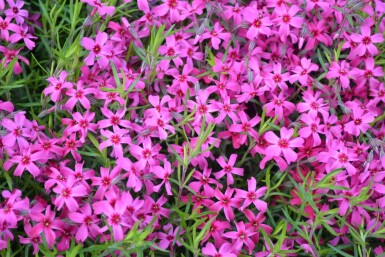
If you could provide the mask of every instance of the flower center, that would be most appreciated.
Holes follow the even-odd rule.
[[[278,142],[278,146],[281,148],[285,149],[288,148],[289,144],[288,140],[284,139],[280,139]]]
[[[371,42],[371,38],[367,36],[366,36],[362,39],[362,43],[365,45],[369,45]]]
[[[288,23],[289,23],[291,19],[290,15],[286,14],[282,16],[282,21],[287,24]]]
[[[99,44],[97,44],[93,47],[93,51],[95,54],[99,54],[101,52],[101,48]]]

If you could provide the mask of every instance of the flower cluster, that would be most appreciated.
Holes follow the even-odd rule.
[[[347,246],[341,249],[354,249],[355,236],[347,235],[348,231],[370,231],[371,235],[384,231],[385,211],[385,140],[385,92],[383,68],[377,64],[377,56],[384,50],[385,19],[381,18],[385,5],[380,1],[298,1],[252,0],[247,4],[229,0],[215,1],[200,0],[124,1],[114,7],[100,1],[84,0],[90,11],[88,18],[96,22],[84,22],[79,43],[84,58],[78,71],[57,69],[48,78],[43,94],[49,104],[38,116],[42,123],[30,118],[29,112],[15,110],[11,101],[0,101],[0,159],[8,176],[34,180],[43,189],[31,200],[18,189],[3,190],[0,205],[0,249],[7,249],[7,241],[15,240],[13,232],[22,224],[21,244],[32,244],[35,255],[43,244],[60,252],[69,250],[72,238],[80,244],[123,241],[131,230],[153,228],[145,240],[154,242],[151,247],[168,251],[175,256],[183,248],[213,257],[254,256],[319,256],[323,247]],[[35,45],[31,29],[24,21],[29,17],[21,1],[7,0],[7,6],[0,0],[0,8],[7,17],[0,19],[1,38],[7,45],[0,48],[6,57],[5,65],[18,55],[15,44],[22,41],[30,51]],[[382,236],[370,246],[377,255],[385,251]],[[127,10],[135,7],[140,11],[129,18],[117,14],[116,10]],[[193,227],[185,211],[199,218]],[[195,248],[188,246],[192,236],[200,243]],[[13,72],[19,73],[23,70],[16,64]]]

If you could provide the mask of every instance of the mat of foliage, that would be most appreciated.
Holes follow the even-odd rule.
[[[223,0],[219,1],[201,0],[0,0],[0,256],[67,256],[186,256],[234,257],[239,256],[337,256],[352,257],[385,256],[385,88],[384,84],[385,44],[385,3],[381,0]]]

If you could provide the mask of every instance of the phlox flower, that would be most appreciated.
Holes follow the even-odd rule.
[[[252,40],[257,39],[260,33],[265,35],[270,37],[271,31],[270,27],[274,24],[271,22],[268,12],[261,12],[254,7],[249,6],[244,9],[243,14],[243,19],[248,23],[249,27],[246,35],[249,40]]]
[[[68,177],[67,181],[65,183],[59,182],[55,188],[53,188],[53,191],[58,194],[54,202],[55,206],[57,206],[58,210],[62,209],[62,208],[65,204],[69,211],[73,212],[78,210],[79,206],[77,201],[76,198],[85,196],[89,193],[86,188],[81,184],[77,184],[77,180],[73,177]]]
[[[5,56],[5,60],[3,64],[6,65],[3,67],[5,67],[15,58],[19,59],[17,60],[13,68],[15,70],[13,70],[15,74],[20,74],[23,70],[19,62],[19,60],[23,62],[27,65],[29,65],[29,61],[24,57],[18,54],[22,50],[22,48],[18,49],[9,49],[1,45],[0,46],[0,52],[2,52]]]
[[[221,26],[219,22],[214,23],[214,27],[210,32],[206,32],[201,35],[199,40],[201,42],[206,39],[210,39],[211,45],[212,45],[214,49],[218,50],[221,42],[221,38],[223,40],[225,44],[230,41],[231,37],[231,34],[227,32],[221,32],[224,30]]]
[[[289,7],[285,6],[283,6],[275,8],[274,11],[277,16],[273,21],[278,27],[279,25],[279,30],[278,32],[282,41],[285,42],[290,33],[290,27],[299,28],[301,28],[304,19],[298,16],[294,16],[300,11],[300,9],[297,5],[293,5]]]
[[[57,230],[61,230],[63,225],[62,221],[55,219],[55,212],[51,210],[51,206],[48,206],[45,211],[45,215],[40,212],[32,212],[31,211],[30,216],[32,220],[37,222],[37,224],[30,229],[30,234],[31,238],[36,237],[37,237],[43,232],[44,236],[49,248],[52,248],[56,240],[56,235],[54,229]]]
[[[95,89],[91,88],[84,88],[82,79],[81,81],[80,79],[76,85],[76,89],[73,89],[72,87],[67,90],[66,95],[71,97],[66,101],[64,107],[67,108],[72,111],[77,102],[81,102],[80,103],[86,110],[90,110],[91,106],[90,102],[86,96],[90,94],[95,93]]]
[[[344,131],[345,131],[355,136],[359,136],[361,132],[364,133],[369,129],[372,127],[368,124],[370,123],[374,120],[374,116],[369,112],[364,113],[366,112],[360,107],[358,106],[352,110],[352,120],[347,123],[344,127]]]
[[[332,63],[326,76],[326,78],[330,79],[333,78],[337,78],[343,89],[349,89],[350,87],[350,83],[349,76],[350,78],[353,74],[350,69],[350,64],[346,61],[344,60],[340,62],[340,64],[336,62],[332,62]]]
[[[101,201],[93,203],[92,206],[95,214],[104,214],[107,218],[107,223],[112,227],[114,239],[115,241],[119,241],[123,240],[124,236],[124,231],[123,233],[124,228],[131,226],[126,221],[125,214],[128,204],[126,200],[129,193],[124,192],[120,197],[116,199],[115,203],[113,206],[107,201]]]
[[[218,200],[213,205],[209,206],[209,209],[218,212],[222,210],[223,210],[226,218],[229,221],[233,220],[235,216],[232,207],[237,208],[241,207],[241,199],[239,198],[232,198],[233,192],[234,194],[234,189],[232,189],[228,187],[225,192],[224,194],[217,188],[214,193],[214,197]]]
[[[249,228],[246,228],[246,227],[242,220],[241,222],[235,223],[237,231],[233,231],[225,233],[224,232],[224,237],[231,238],[233,243],[233,247],[232,249],[236,250],[238,253],[243,247],[243,245],[246,245],[246,247],[249,251],[250,255],[255,246],[255,244],[251,238],[250,237],[256,233]]]
[[[236,154],[232,154],[229,158],[227,164],[223,156],[220,156],[217,160],[217,161],[222,168],[223,169],[219,171],[214,173],[214,175],[217,180],[225,176],[227,177],[227,184],[228,186],[234,184],[234,180],[233,175],[234,174],[241,176],[243,176],[244,172],[243,168],[238,168],[234,167],[236,162],[237,156]]]
[[[159,192],[161,186],[164,185],[165,185],[166,191],[168,195],[172,195],[171,186],[169,179],[169,177],[173,172],[172,168],[171,167],[171,163],[167,161],[164,162],[164,167],[158,166],[156,166],[152,167],[152,171],[156,177],[163,180],[160,184],[154,187],[154,191],[157,192]]]
[[[92,38],[85,37],[82,39],[81,44],[87,50],[91,51],[85,59],[84,62],[85,60],[86,65],[91,66],[94,64],[96,56],[97,57],[101,57],[103,53],[105,43],[107,42],[108,38],[108,34],[104,32],[98,32],[95,40],[91,39]],[[102,58],[99,58],[98,61],[102,67],[106,66]]]
[[[8,171],[13,165],[13,164],[17,164],[17,166],[14,172],[15,177],[16,176],[20,176],[23,174],[24,170],[27,170],[33,177],[37,177],[41,172],[40,168],[34,163],[38,161],[43,161],[47,160],[45,155],[42,151],[32,152],[31,146],[27,147],[22,149],[19,155],[15,155],[5,162],[3,166],[4,170]]]
[[[373,35],[371,34],[371,30],[369,26],[361,26],[361,34],[359,34],[353,33],[350,37],[352,41],[358,44],[354,52],[358,54],[356,55],[362,56],[367,52],[369,52],[371,56],[375,56],[378,52],[378,50],[374,44],[375,43],[380,43],[384,41],[384,36],[380,33],[378,33]]]
[[[114,127],[113,129],[114,133],[108,130],[100,130],[100,132],[103,136],[107,138],[108,139],[99,144],[100,150],[102,150],[106,148],[112,146],[113,148],[113,152],[112,150],[113,156],[117,159],[123,157],[123,149],[122,144],[131,144],[131,139],[129,135],[127,135],[128,131],[129,130],[121,129]]]
[[[89,237],[94,239],[99,235],[109,229],[105,226],[101,228],[97,225],[100,221],[100,220],[96,215],[92,213],[91,207],[89,203],[85,203],[79,210],[79,212],[73,212],[69,213],[69,219],[79,224],[79,227],[76,233],[75,239],[79,242],[83,242]]]
[[[0,100],[0,111],[13,112],[14,108],[14,106],[11,102],[7,101],[4,101]]]
[[[95,9],[101,16],[105,16],[103,15],[107,14],[110,16],[113,16],[114,10],[115,12],[115,7],[113,6],[107,6],[106,3],[102,3],[101,0],[81,0],[81,2],[84,2],[94,7],[94,11]]]
[[[319,133],[323,133],[323,125],[320,125],[320,118],[314,115],[306,114],[302,114],[301,117],[301,121],[305,123],[308,126],[303,127],[298,131],[299,135],[303,138],[307,138],[311,136],[312,136],[313,140],[313,147],[320,145],[322,142],[321,137],[320,139]]]
[[[291,75],[289,79],[290,84],[291,83],[295,83],[293,82],[298,81],[302,84],[300,85],[306,86],[309,77],[309,73],[318,70],[318,65],[311,62],[311,60],[306,58],[302,58],[300,63],[301,65],[300,66],[296,66],[293,71],[296,74]]]
[[[27,123],[26,122],[26,118],[24,112],[20,112],[16,114],[15,114],[13,122],[11,119],[7,118],[3,118],[1,122],[1,126],[3,126],[9,133],[2,138],[2,141],[5,146],[13,147],[17,142],[19,149],[28,148],[29,144],[26,139],[27,138],[31,137],[30,130],[30,128],[26,127]]]
[[[233,253],[233,246],[229,243],[224,243],[219,249],[219,251],[217,250],[213,244],[209,242],[202,249],[202,253],[208,256],[219,257],[236,257],[237,255]]]
[[[24,1],[16,0],[16,2],[13,0],[7,0],[9,7],[4,13],[5,13],[7,17],[14,18],[19,25],[23,24],[25,18],[28,18],[28,11],[21,8],[24,6]]]
[[[273,157],[276,156],[283,155],[288,164],[297,160],[297,153],[294,152],[292,148],[302,147],[305,139],[299,138],[290,139],[294,133],[294,129],[289,129],[282,127],[280,131],[280,138],[273,133],[274,132],[268,131],[265,135],[266,141],[273,145],[271,145],[266,148],[266,155]]]
[[[50,95],[52,101],[55,102],[59,101],[64,90],[65,89],[71,89],[73,86],[71,82],[67,82],[66,79],[68,75],[68,73],[64,70],[60,72],[59,77],[59,78],[54,77],[50,77],[46,80],[50,83],[49,86],[44,89],[43,92],[46,95]]]
[[[267,210],[267,203],[264,201],[258,199],[263,196],[265,193],[267,189],[267,187],[262,187],[257,189],[257,184],[256,179],[253,177],[247,180],[248,187],[248,191],[241,189],[235,189],[236,193],[235,197],[245,199],[241,208],[241,209],[245,209],[247,207],[252,203],[254,204],[257,209],[261,212],[266,212]]]

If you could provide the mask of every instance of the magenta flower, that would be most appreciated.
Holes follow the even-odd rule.
[[[9,30],[13,31],[17,30],[17,29],[19,26],[11,22],[12,18],[10,17],[5,17],[5,19],[4,20],[1,16],[0,19],[0,35],[3,40],[7,42],[9,42]],[[0,9],[1,11],[1,7]]]
[[[280,131],[281,139],[272,132],[268,131],[265,135],[266,141],[272,144],[266,148],[266,155],[274,157],[275,156],[283,155],[288,164],[297,160],[297,153],[294,152],[292,148],[298,147],[302,147],[304,142],[303,138],[298,138],[290,139],[294,133],[294,129],[289,129],[289,130],[284,127],[282,127]]]
[[[183,230],[181,230],[178,234],[179,227],[175,227],[174,230],[172,224],[168,224],[164,226],[163,230],[167,232],[165,233],[161,232],[157,233],[157,236],[160,241],[159,243],[159,247],[163,249],[168,249],[169,246],[172,245],[174,240],[177,236],[182,234]],[[182,245],[179,239],[177,239],[176,242],[177,245],[180,246]]]
[[[300,8],[296,5],[291,5],[289,9],[285,4],[284,6],[277,8],[274,9],[274,11],[277,15],[278,17],[273,20],[274,23],[278,26],[279,26],[279,30],[278,32],[282,41],[285,42],[290,33],[290,27],[298,28],[302,28],[301,27],[303,23],[303,18],[296,16],[295,16],[300,10]]]
[[[350,78],[353,74],[354,75],[350,70],[350,66],[348,62],[344,60],[339,63],[333,62],[332,63],[326,76],[326,78],[330,79],[331,78],[337,78],[343,89],[349,89],[350,87],[350,83],[349,76]]]
[[[87,50],[91,51],[85,59],[84,62],[85,60],[86,65],[90,66],[94,64],[96,56],[97,57],[101,57],[103,49],[105,44],[108,39],[108,34],[104,32],[98,32],[98,33],[95,40],[85,37],[82,40],[81,45]],[[102,67],[105,63],[101,63]]]
[[[116,164],[121,168],[128,172],[122,176],[124,177],[128,177],[127,184],[126,184],[128,188],[133,188],[134,192],[138,192],[142,188],[143,184],[139,173],[145,168],[146,164],[145,162],[141,162],[139,161],[135,163],[132,163],[130,159],[126,158],[120,158],[116,160]]]
[[[298,81],[302,84],[300,85],[306,86],[308,82],[310,72],[317,71],[319,67],[318,66],[317,64],[312,63],[310,59],[304,58],[301,59],[301,64],[300,66],[296,66],[294,70],[292,71],[296,74],[290,76],[289,82],[292,83],[296,82],[294,81]]]
[[[21,26],[21,25],[16,27],[10,26],[10,31],[11,29],[14,33],[9,37],[9,41],[12,43],[16,43],[22,39],[29,50],[31,50],[35,47],[35,43],[30,39],[36,39],[38,38],[28,33],[28,27],[26,26]]]
[[[21,151],[20,155],[15,155],[5,162],[3,166],[4,170],[8,171],[13,165],[13,164],[17,164],[17,166],[14,172],[15,177],[16,176],[21,176],[25,170],[29,171],[33,177],[37,177],[41,172],[40,168],[35,164],[35,162],[39,161],[43,161],[47,160],[45,154],[41,151],[31,153],[32,151],[31,146],[26,147],[28,148],[23,148]]]
[[[90,204],[86,203],[80,208],[80,212],[75,212],[69,213],[69,218],[80,225],[76,234],[75,239],[79,242],[83,242],[89,237],[94,238],[94,239],[99,235],[109,229],[105,226],[101,228],[97,225],[100,221],[95,214],[92,214],[92,212]]]
[[[114,239],[115,241],[119,241],[123,240],[124,236],[123,231],[123,227],[131,226],[125,222],[126,220],[124,214],[127,208],[128,202],[126,201],[127,193],[123,193],[121,197],[117,198],[113,207],[108,201],[100,201],[93,204],[92,206],[96,214],[104,214],[107,218],[108,224],[112,227]]]
[[[240,120],[241,124],[232,124],[229,129],[230,132],[234,132],[239,133],[238,143],[240,144],[244,144],[245,143],[247,139],[247,135],[249,135],[254,138],[258,138],[258,133],[252,128],[254,127],[260,122],[261,118],[257,115],[253,118],[249,119],[246,113],[242,111],[238,113]]]
[[[224,30],[221,26],[219,22],[216,22],[214,25],[214,29],[209,32],[204,32],[200,38],[200,42],[201,42],[206,39],[210,39],[212,41],[210,41],[214,49],[218,50],[221,42],[221,38],[223,40],[225,44],[231,39],[231,34],[227,32],[221,32]]]
[[[243,16],[244,20],[248,23],[249,27],[247,33],[247,38],[250,40],[258,39],[259,33],[263,34],[269,37],[271,33],[271,29],[269,27],[273,25],[268,15],[268,13],[259,12],[256,8],[251,7],[247,7],[244,9]]]
[[[237,230],[237,231],[228,232],[224,234],[225,237],[233,239],[233,249],[237,249],[238,251],[243,248],[244,243],[246,245],[249,251],[250,255],[255,246],[255,244],[251,238],[250,237],[256,233],[250,229],[246,228],[244,223],[241,221],[242,222],[235,223]]]
[[[264,195],[267,189],[267,187],[262,187],[257,190],[257,184],[256,179],[253,177],[247,180],[248,187],[248,191],[240,189],[235,189],[236,193],[235,197],[245,199],[241,208],[241,209],[245,209],[247,207],[252,203],[254,204],[257,209],[261,212],[266,212],[267,210],[267,203],[263,201],[258,199]]]
[[[352,120],[346,124],[345,123],[344,130],[345,131],[355,136],[359,136],[361,132],[364,133],[369,129],[372,127],[369,125],[374,119],[373,115],[369,112],[364,113],[366,112],[361,107],[357,106],[356,108],[353,108],[352,113]]]
[[[219,251],[217,251],[215,247],[211,242],[207,243],[205,247],[202,248],[202,253],[208,256],[219,257],[236,257],[237,255],[233,253],[233,246],[229,243],[224,243],[219,249]]]
[[[159,191],[160,187],[164,184],[168,195],[172,195],[171,186],[169,179],[169,177],[173,172],[172,168],[171,167],[171,163],[167,161],[164,161],[164,167],[158,166],[154,166],[152,169],[152,171],[156,177],[163,180],[160,184],[154,187],[154,191],[157,192]]]
[[[54,202],[55,206],[60,210],[64,205],[65,204],[70,212],[73,212],[78,210],[79,206],[77,201],[76,198],[82,197],[87,195],[88,193],[87,189],[82,185],[77,183],[77,180],[73,177],[68,177],[66,182],[65,183],[59,182],[55,188],[53,188],[53,191],[58,194]]]
[[[95,113],[93,112],[89,112],[88,110],[82,115],[81,113],[77,112],[73,114],[74,121],[76,121],[75,125],[68,129],[68,133],[79,132],[80,132],[80,139],[79,139],[81,143],[84,143],[87,136],[88,130],[92,131],[92,132],[96,133],[96,129],[98,128],[98,125],[90,122],[95,118]]]
[[[5,13],[7,17],[14,18],[19,25],[24,24],[24,19],[27,18],[28,18],[28,11],[21,9],[24,5],[24,1],[21,1],[17,0],[16,2],[13,0],[7,0],[8,6],[9,4],[9,9],[8,9],[3,13]]]
[[[329,145],[329,149],[324,152],[320,152],[317,157],[317,160],[326,164],[325,167],[328,172],[332,171],[339,168],[345,168],[350,175],[354,175],[357,171],[356,167],[353,166],[351,162],[357,161],[357,159],[354,153],[344,146],[342,142],[338,142],[337,140],[333,140]]]
[[[100,132],[103,136],[107,138],[107,140],[100,143],[100,150],[102,150],[106,148],[112,146],[113,148],[113,152],[112,150],[113,156],[117,159],[123,157],[123,149],[122,144],[131,144],[131,140],[130,136],[127,135],[128,131],[129,130],[121,129],[114,127],[114,132],[112,132],[108,130],[100,130]]]
[[[269,73],[267,78],[266,79],[267,85],[273,90],[278,86],[279,88],[283,90],[287,90],[288,88],[286,81],[288,81],[290,77],[290,76],[289,72],[282,73],[282,67],[281,63],[276,63],[278,64],[273,64],[273,73]]]
[[[160,152],[161,147],[159,144],[154,146],[153,146],[150,138],[147,138],[142,141],[142,145],[143,147],[133,144],[130,145],[130,151],[133,155],[141,164],[142,166],[143,162],[145,164],[155,165],[155,159],[154,159],[158,154],[159,150]]]
[[[234,174],[241,176],[243,176],[244,171],[243,168],[235,168],[234,166],[237,158],[237,154],[232,154],[229,159],[227,163],[226,162],[223,156],[220,156],[217,160],[217,161],[222,168],[223,169],[219,171],[214,173],[214,175],[217,180],[225,176],[227,177],[227,184],[228,186],[234,184],[234,180],[233,175]]]
[[[64,107],[70,109],[68,110],[72,111],[77,102],[80,102],[83,107],[88,110],[92,107],[91,106],[90,102],[86,96],[90,94],[95,93],[95,89],[91,88],[84,88],[83,85],[83,81],[79,80],[76,86],[76,89],[73,89],[72,87],[67,90],[66,95],[71,97],[66,101]]]
[[[107,14],[110,16],[113,16],[114,10],[115,12],[115,7],[113,6],[107,6],[106,3],[103,3],[99,0],[81,0],[81,2],[84,2],[94,7],[94,11],[95,9],[101,16],[105,16],[103,15]]]
[[[15,113],[14,120],[13,122],[12,120],[7,118],[3,118],[1,122],[1,126],[2,126],[10,132],[2,138],[3,143],[6,147],[7,146],[13,147],[17,141],[17,143],[19,147],[19,149],[28,148],[29,144],[26,139],[30,137],[30,129],[26,127],[26,118],[24,112],[20,112],[16,114]]]
[[[60,72],[59,79],[58,79],[54,77],[49,77],[46,81],[50,82],[49,86],[44,89],[43,93],[46,95],[50,95],[52,101],[55,102],[59,101],[61,98],[61,94],[63,93],[63,89],[70,89],[73,87],[71,82],[66,82],[66,77],[68,76],[67,72],[63,70],[63,71]]]
[[[217,188],[214,193],[214,197],[219,200],[209,207],[209,209],[218,212],[222,210],[223,210],[226,218],[229,221],[233,220],[235,216],[232,207],[237,208],[241,207],[240,206],[240,199],[238,198],[232,198],[232,197],[234,190],[229,187],[225,190],[225,194],[224,194]]]
[[[9,112],[13,112],[14,108],[14,106],[11,102],[5,101],[0,100],[0,110],[1,110]]]
[[[113,128],[119,128],[119,126],[121,126],[127,128],[131,128],[131,122],[127,120],[123,119],[126,113],[126,108],[122,109],[118,109],[115,114],[110,110],[106,108],[101,108],[101,110],[102,114],[108,119],[104,119],[97,122],[98,125],[100,129],[103,129],[108,127],[113,126]]]
[[[47,242],[49,248],[53,248],[51,247],[55,244],[56,237],[54,229],[59,230],[61,229],[63,225],[62,221],[55,219],[55,212],[51,211],[51,206],[48,206],[45,212],[45,215],[39,212],[32,212],[31,211],[30,216],[32,220],[37,222],[37,223],[30,231],[31,238],[32,237],[37,237],[43,232],[45,239]]]
[[[320,118],[314,115],[306,114],[302,114],[301,117],[301,121],[305,123],[308,126],[302,128],[298,131],[299,135],[303,138],[307,138],[311,136],[312,136],[313,140],[313,147],[320,145],[322,142],[319,133],[323,133],[323,126],[325,125],[320,125]]]
[[[192,182],[188,185],[196,192],[200,192],[201,187],[203,187],[203,191],[205,196],[210,197],[214,195],[214,189],[210,184],[214,185],[219,188],[222,188],[222,185],[214,179],[210,177],[211,175],[211,169],[210,169],[206,166],[205,166],[202,173],[198,172],[200,171],[195,170],[193,175],[191,176],[194,178],[199,181],[196,181]]]
[[[363,56],[366,52],[370,52],[370,55],[374,56],[378,53],[378,49],[376,47],[373,43],[380,43],[384,41],[384,36],[380,33],[376,33],[378,34],[371,35],[371,30],[369,26],[361,26],[361,34],[359,34],[353,33],[350,37],[353,42],[358,43],[358,45],[355,49],[354,52],[358,54],[359,56]]]
[[[9,49],[1,45],[0,46],[0,52],[1,52],[5,55],[5,59],[4,66],[5,67],[15,58],[16,58],[17,56],[18,60],[23,61],[26,65],[29,65],[29,61],[24,57],[18,54],[23,49],[21,48],[17,50],[15,49]],[[16,74],[20,74],[23,70],[19,62],[17,60],[14,66],[14,73]]]
[[[102,167],[100,169],[100,177],[95,176],[91,178],[92,182],[92,186],[98,186],[98,188],[94,196],[95,199],[102,200],[105,194],[105,193],[109,187],[117,182],[119,178],[119,176],[121,172],[121,167],[117,166],[110,170],[110,168],[106,168]]]

